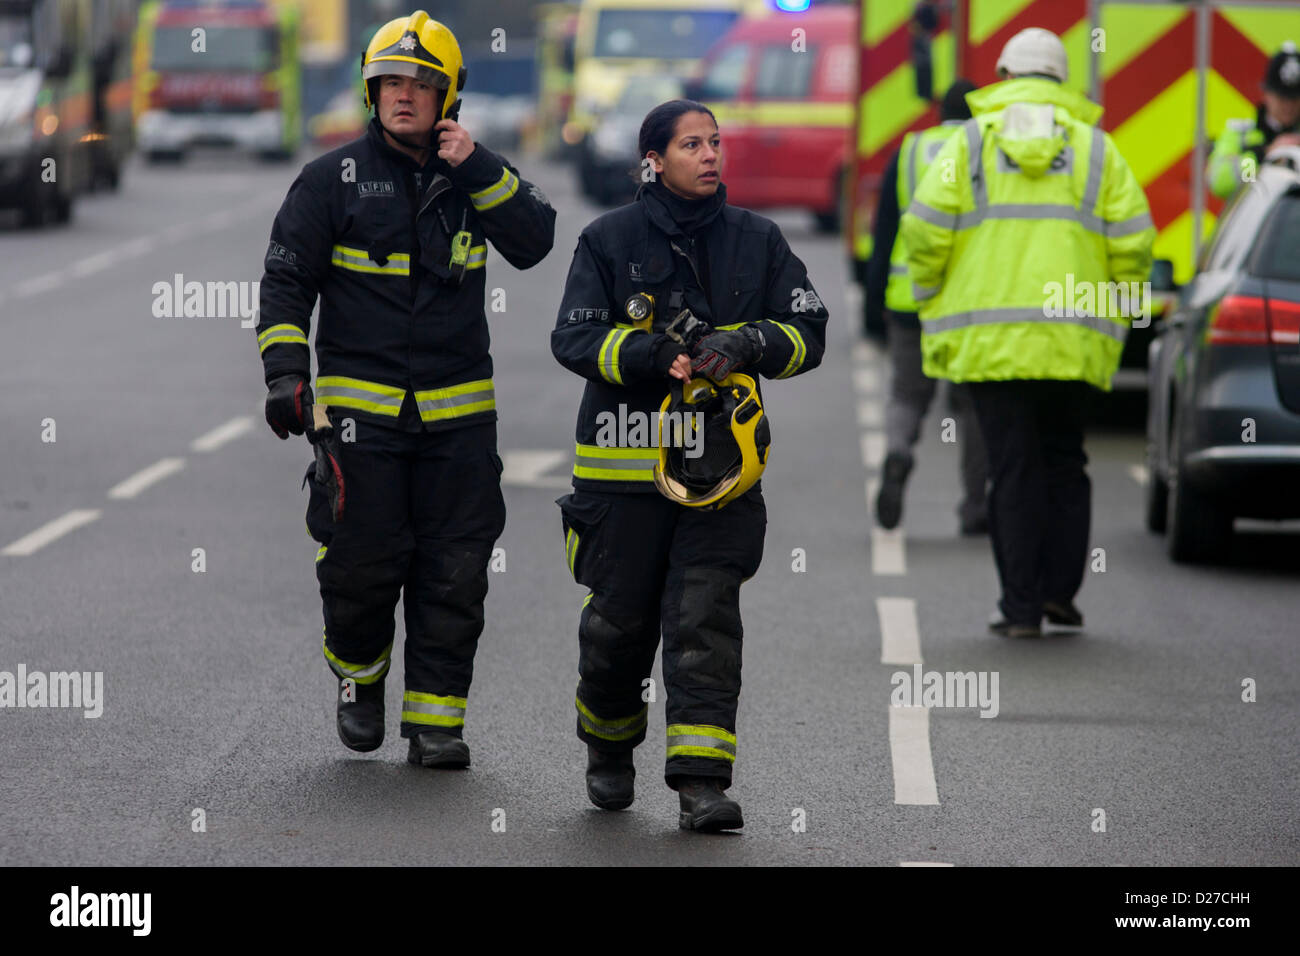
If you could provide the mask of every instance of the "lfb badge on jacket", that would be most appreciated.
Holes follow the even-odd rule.
[[[375,197],[390,198],[395,195],[394,183],[390,181],[369,181],[356,183],[359,197],[364,198]]]

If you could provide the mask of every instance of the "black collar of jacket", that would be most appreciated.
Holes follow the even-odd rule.
[[[661,231],[668,235],[692,235],[710,225],[726,207],[726,187],[720,182],[716,193],[707,199],[692,201],[678,197],[656,180],[642,184],[635,196],[650,221]]]

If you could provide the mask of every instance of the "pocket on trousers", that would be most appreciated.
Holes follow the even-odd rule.
[[[315,474],[316,466],[314,461],[304,476],[303,484],[310,487],[310,493],[306,516],[307,530],[312,539],[323,545],[328,545],[332,539],[334,523],[331,515],[327,490],[316,481]]]
[[[599,528],[609,509],[609,503],[569,494],[556,500],[561,510],[565,542],[566,562],[576,582],[581,585],[589,586],[586,570],[597,541]]]

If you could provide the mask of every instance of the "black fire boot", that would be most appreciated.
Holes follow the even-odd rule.
[[[586,775],[587,794],[594,805],[604,810],[623,810],[632,804],[634,797],[634,783],[635,771],[632,751],[614,752],[601,751],[588,744],[589,759]]]
[[[467,744],[462,740],[451,735],[435,731],[425,731],[409,739],[408,762],[430,768],[453,769],[464,769],[470,767],[470,753]]]
[[[348,679],[339,681],[337,716],[337,725],[340,738],[347,748],[360,752],[370,752],[380,747],[384,739],[385,727],[384,683],[382,679],[365,685]]]
[[[678,787],[680,806],[679,826],[683,829],[709,833],[744,828],[741,806],[724,794],[721,781],[715,778],[687,778]]]

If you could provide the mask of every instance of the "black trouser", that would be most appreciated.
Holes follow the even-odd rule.
[[[1090,481],[1085,471],[1084,424],[1095,387],[1081,381],[1034,381],[970,382],[970,390],[985,443],[991,486],[988,498],[990,535],[1002,589],[1000,609],[1010,623],[1039,625],[1044,601],[1069,604],[1081,587],[1087,556],[1090,516]]]
[[[406,630],[402,737],[434,730],[461,737],[477,642],[483,628],[488,566],[494,543],[504,529],[505,507],[500,488],[501,461],[496,453],[496,425],[491,423],[432,433],[406,433],[355,419],[355,441],[340,444],[346,494],[343,521],[332,523],[323,491],[313,480],[307,527],[322,545],[317,561],[317,574],[324,606],[324,653],[334,674],[363,683],[379,682],[387,673],[395,629],[394,610],[402,592]],[[343,415],[331,408],[336,430]]]
[[[662,628],[667,727],[666,780],[674,790],[682,776],[715,777],[729,787],[736,749],[735,720],[741,682],[742,638],[739,597],[741,583],[755,574],[762,558],[767,513],[758,487],[715,512],[683,507],[656,494],[609,494],[582,490],[560,499],[568,558],[576,580],[592,590],[582,610],[579,627],[578,737],[601,750],[630,751],[645,739],[648,709],[642,683],[650,675]]]

